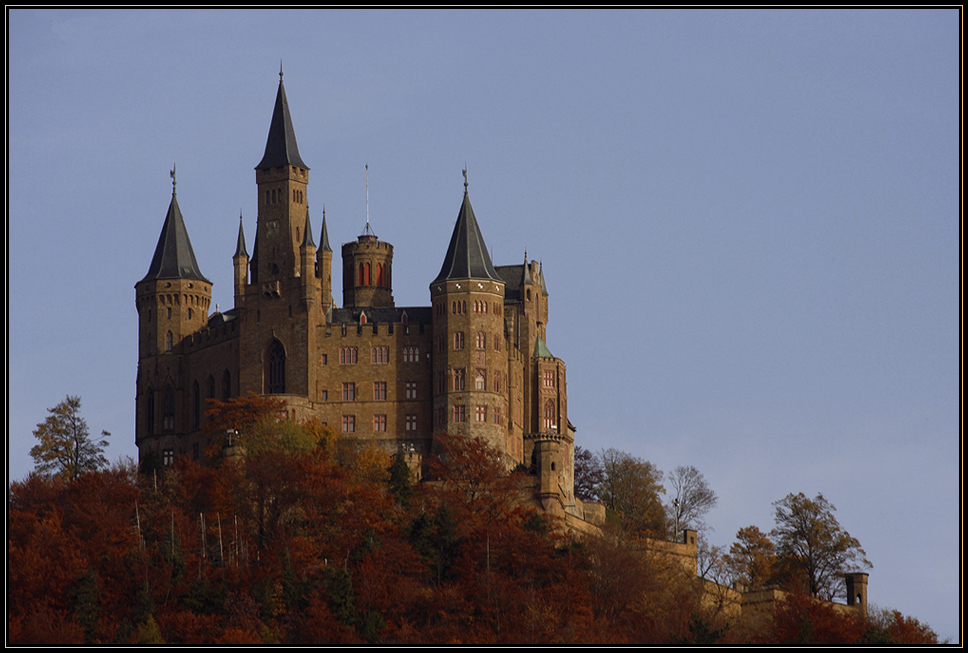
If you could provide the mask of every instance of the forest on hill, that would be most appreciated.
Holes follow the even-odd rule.
[[[706,581],[670,557],[651,553],[638,536],[615,525],[596,535],[575,536],[526,501],[536,480],[524,468],[508,474],[494,451],[481,441],[441,436],[439,455],[430,462],[426,481],[414,484],[406,460],[343,438],[318,423],[298,424],[278,419],[279,400],[251,397],[213,404],[209,424],[212,433],[238,432],[243,455],[224,457],[221,450],[209,451],[206,466],[178,457],[171,466],[119,465],[61,474],[50,468],[11,484],[8,492],[7,637],[8,645],[57,645],[486,644],[937,644],[937,637],[925,626],[896,612],[882,611],[865,618],[791,588],[769,622],[745,622],[704,599]]]

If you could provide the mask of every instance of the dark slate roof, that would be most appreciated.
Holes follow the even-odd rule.
[[[446,255],[440,272],[433,283],[453,279],[473,278],[503,281],[493,266],[465,189],[464,197]]]
[[[164,224],[147,274],[141,281],[176,278],[195,279],[212,283],[203,276],[199,269],[176,197],[173,193]]]
[[[389,323],[398,324],[402,322],[403,314],[407,314],[408,324],[430,324],[432,320],[432,307],[357,307],[355,308],[336,308],[332,310],[329,322],[335,324],[358,324],[361,312],[366,314],[367,324],[382,323]]]
[[[255,169],[262,169],[294,165],[308,169],[307,165],[303,162],[299,154],[284,88],[280,72],[280,81],[268,135],[264,156]]]
[[[325,207],[323,213],[321,235],[321,250],[331,252],[333,251],[330,246],[326,221],[325,212]]]
[[[309,209],[307,204],[306,219],[304,229],[304,237],[301,247],[309,247],[316,248],[316,245],[312,235],[312,230],[311,226]]]
[[[541,288],[543,296],[549,296],[545,281],[545,276],[543,273],[543,265],[539,263],[539,272],[541,284]]]
[[[497,266],[495,269],[505,283],[505,302],[516,300],[521,302],[522,296],[521,291],[525,265],[507,265],[505,266]]]
[[[249,256],[246,249],[242,220],[242,216],[240,213],[240,224],[237,245],[237,249],[233,257],[234,258],[244,257],[248,258]]]

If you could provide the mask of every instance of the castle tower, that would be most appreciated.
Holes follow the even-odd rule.
[[[242,324],[238,347],[240,366],[240,393],[283,394],[309,398],[316,385],[316,366],[312,364],[317,352],[316,329],[312,328],[325,320],[322,296],[322,285],[317,264],[319,253],[313,237],[307,199],[309,168],[300,157],[280,70],[280,79],[263,157],[255,169],[258,198],[258,213],[254,251],[248,262],[249,278],[246,284],[241,271],[245,257],[244,242],[240,228],[241,249],[237,246],[235,261],[237,290],[243,282],[241,297],[237,291],[235,311]]]
[[[300,278],[302,279],[303,299],[307,306],[315,299],[320,288],[316,273],[316,262],[317,248],[313,237],[309,210],[307,206],[305,217],[305,221],[303,229],[303,238],[300,248]]]
[[[174,451],[174,438],[188,431],[185,390],[182,375],[182,340],[206,327],[211,296],[211,282],[200,272],[177,200],[175,189],[175,174],[172,170],[173,187],[171,200],[157,245],[147,273],[136,285],[136,305],[139,315],[139,366],[136,395],[136,441],[140,449],[144,439],[156,439],[156,446],[147,446],[146,450],[153,450],[160,456],[167,451]]]
[[[233,257],[234,271],[234,287],[235,301],[236,305],[240,304],[241,299],[244,295],[246,286],[248,282],[248,275],[249,255],[246,248],[243,227],[243,222],[241,212],[240,214],[239,231],[236,251]]]
[[[869,575],[861,572],[845,574],[847,605],[852,606],[856,606],[862,614],[867,614],[867,590]]]
[[[345,308],[360,307],[394,307],[392,292],[392,267],[393,247],[389,243],[381,242],[368,226],[365,233],[359,236],[356,242],[345,243],[342,247],[343,271],[343,303]]]
[[[302,244],[307,202],[308,167],[302,160],[299,154],[280,70],[280,80],[263,158],[255,168],[258,188],[258,223],[256,237],[255,253],[251,262],[253,266],[253,281],[267,285],[266,289],[271,292],[281,280],[300,275],[299,265],[300,261],[299,249]]]
[[[321,287],[322,309],[325,314],[333,305],[331,273],[333,252],[330,245],[326,221],[325,205],[323,209],[320,243],[316,256],[316,271],[321,283]]]
[[[465,193],[446,255],[439,274],[430,286],[433,312],[433,406],[434,432],[481,438],[509,455],[508,463],[521,462],[521,452],[508,440],[508,354],[504,350],[504,298],[505,284],[493,266],[468,196],[465,171]]]
[[[574,459],[574,434],[567,417],[567,401],[565,367],[563,362],[552,355],[540,335],[536,339],[531,358],[530,388],[527,404],[530,417],[524,445],[526,450],[531,449],[531,456],[540,479],[540,492],[545,508],[550,510],[555,502],[562,508],[574,504]]]

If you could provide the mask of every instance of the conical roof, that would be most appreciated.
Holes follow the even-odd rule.
[[[304,226],[304,234],[303,241],[301,245],[303,247],[309,247],[316,248],[316,244],[313,238],[309,208],[307,204],[305,225]]]
[[[200,272],[174,191],[172,197],[161,233],[147,274],[141,281],[176,278],[195,279],[211,283]]]
[[[323,251],[332,252],[329,241],[328,231],[327,226],[325,212],[325,206],[323,212],[321,234],[321,250]]]
[[[294,165],[308,169],[307,165],[303,162],[299,154],[282,79],[282,73],[280,71],[280,81],[268,135],[264,156],[255,169],[262,169]]]
[[[440,272],[433,283],[453,279],[473,278],[503,281],[493,266],[473,211],[466,189],[464,197],[445,258]]]
[[[540,336],[536,338],[534,350],[532,354],[533,357],[542,358],[554,358],[547,346],[544,342]]]

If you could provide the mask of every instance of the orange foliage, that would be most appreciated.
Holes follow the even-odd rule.
[[[289,450],[266,448],[236,464],[211,469],[183,459],[155,475],[137,477],[129,468],[95,472],[70,482],[32,477],[11,485],[8,506],[8,640],[10,644],[168,645],[404,645],[505,644],[532,645],[720,643],[748,637],[758,644],[924,643],[937,641],[928,628],[897,613],[869,623],[809,597],[792,595],[777,605],[773,625],[730,636],[723,624],[704,618],[695,579],[684,573],[681,566],[640,548],[632,541],[612,537],[571,539],[526,500],[533,477],[506,473],[501,460],[482,441],[443,437],[430,473],[436,480],[418,485],[412,502],[395,500],[373,454],[367,474],[352,474],[322,447]],[[255,414],[246,408],[233,418],[226,410],[219,418],[238,425]]]

